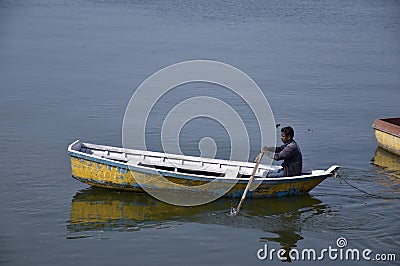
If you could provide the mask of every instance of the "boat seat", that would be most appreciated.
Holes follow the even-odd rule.
[[[225,174],[224,178],[230,178],[234,179],[237,178],[239,171],[239,166],[229,166],[225,172]]]
[[[128,162],[128,159],[125,157],[121,155],[102,155],[102,158],[113,160],[125,162]]]
[[[138,164],[142,162],[142,159],[138,158],[132,158],[128,160],[128,165],[140,165]]]

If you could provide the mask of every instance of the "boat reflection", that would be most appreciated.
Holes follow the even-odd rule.
[[[400,157],[388,152],[385,150],[379,147],[376,148],[375,154],[371,162],[375,165],[385,169],[389,171],[392,171],[399,175],[400,169]]]
[[[327,212],[327,207],[319,200],[307,194],[298,196],[263,199],[247,199],[240,215],[233,216],[229,215],[232,208],[237,206],[239,199],[221,198],[208,204],[194,207],[184,207],[171,205],[155,199],[144,193],[137,194],[125,192],[120,192],[98,188],[89,188],[80,191],[73,197],[71,208],[71,216],[67,229],[70,234],[86,231],[106,230],[121,231],[128,231],[143,230],[147,228],[162,228],[183,223],[194,222],[208,224],[216,224],[240,228],[246,227],[259,229],[274,237],[262,237],[259,241],[271,241],[278,242],[284,248],[288,250],[296,245],[299,240],[304,239],[301,235],[301,225],[305,219]]]
[[[400,157],[394,155],[379,147],[375,150],[375,154],[371,161],[372,164],[376,166],[375,172],[379,175],[386,177],[381,180],[382,185],[389,185],[391,188],[395,185],[400,185]]]

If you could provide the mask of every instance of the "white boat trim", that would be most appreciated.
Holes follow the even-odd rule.
[[[156,152],[122,148],[81,142],[79,139],[68,146],[68,152],[111,162],[121,164],[128,168],[137,168],[149,171],[154,171],[153,165],[173,168],[175,171],[163,170],[158,169],[157,171],[194,177],[207,178],[205,179],[237,180],[248,181],[248,177],[243,178],[238,176],[245,175],[249,176],[254,168],[255,163],[206,158],[182,155],[171,154]],[[280,181],[302,179],[314,177],[332,175],[340,166],[334,165],[325,170],[313,170],[310,174],[306,174],[299,176],[272,178],[265,177],[269,170],[276,171],[282,168],[281,166],[269,166],[260,164],[254,180],[255,182],[272,181]],[[178,165],[180,169],[192,171],[204,171],[217,174],[225,174],[223,177],[219,176],[210,176],[198,174],[184,173],[177,171]],[[91,153],[81,151],[82,147],[88,149]]]

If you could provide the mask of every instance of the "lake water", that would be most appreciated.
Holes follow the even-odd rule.
[[[400,176],[399,159],[377,148],[371,126],[375,118],[399,116],[400,84],[400,3],[396,1],[258,1],[45,1],[6,1],[0,1],[0,164],[1,168],[0,205],[0,264],[9,265],[260,265],[285,263],[275,257],[273,261],[257,259],[257,251],[267,243],[269,249],[317,249],[336,247],[338,237],[346,237],[349,248],[371,249],[374,253],[394,253],[399,261]],[[335,178],[329,178],[306,196],[246,201],[241,215],[229,216],[230,209],[238,204],[238,200],[221,199],[207,205],[189,208],[168,205],[145,194],[137,195],[91,188],[71,178],[70,162],[66,150],[67,145],[76,139],[94,143],[121,146],[121,131],[124,112],[132,93],[148,76],[171,64],[192,59],[206,59],[224,62],[239,68],[255,80],[268,99],[277,123],[293,126],[302,149],[305,168],[326,168],[339,163],[341,176],[352,184],[379,197],[373,197],[356,190]],[[182,151],[192,154],[198,153],[197,139],[213,134],[223,147],[216,156],[227,156],[226,133],[210,121],[204,120],[182,129]],[[229,93],[202,85],[201,91],[191,90],[192,95],[203,94],[221,98],[246,115],[248,111]],[[160,149],[159,124],[164,108],[153,114],[155,123],[149,125],[149,146],[154,150]],[[178,90],[159,104],[175,104],[186,97],[183,90]],[[326,258],[326,264],[379,264],[375,261],[334,261]],[[253,143],[257,143],[258,132],[250,122],[249,130]],[[251,156],[255,157],[260,147],[254,144],[251,148]],[[301,261],[297,264],[308,264],[313,262]],[[383,266],[391,262],[378,262]]]

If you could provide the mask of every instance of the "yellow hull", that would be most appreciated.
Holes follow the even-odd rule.
[[[132,191],[143,191],[143,186],[171,193],[179,192],[180,194],[185,192],[181,185],[190,186],[200,186],[208,182],[196,179],[192,179],[188,176],[171,175],[163,177],[176,184],[176,186],[160,181],[157,174],[135,171],[131,170],[122,164],[111,163],[107,161],[95,160],[88,158],[76,157],[71,154],[71,158],[72,176],[78,180],[92,186],[109,188]],[[248,193],[248,197],[258,198],[263,197],[285,196],[305,193],[311,190],[326,178],[332,174],[328,173],[323,175],[287,179],[283,178],[277,178],[273,180],[263,182],[254,190]],[[231,190],[227,192],[224,196],[233,197],[241,197],[247,184],[247,180],[241,180],[236,183]],[[205,191],[203,190],[198,193],[217,194],[216,191]],[[138,184],[136,179],[143,180],[148,180],[148,182]],[[214,187],[218,191],[218,181]],[[221,181],[221,187],[225,189],[225,185]]]
[[[375,129],[374,131],[378,145],[384,149],[399,156],[400,156],[400,138],[391,134]]]
[[[392,118],[376,119],[373,125],[375,135],[379,146],[384,149],[396,155],[400,156],[400,117],[396,117]]]

